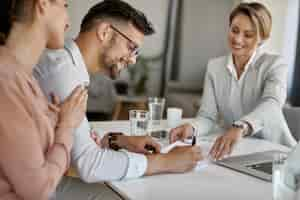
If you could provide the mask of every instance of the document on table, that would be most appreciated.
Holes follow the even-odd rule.
[[[172,150],[174,148],[180,146],[189,146],[191,145],[180,141],[177,141],[173,143],[168,145],[162,145],[161,153],[165,154]],[[204,169],[210,164],[210,160],[209,160],[206,155],[204,159],[204,160],[199,161],[197,165],[194,170],[197,171]]]

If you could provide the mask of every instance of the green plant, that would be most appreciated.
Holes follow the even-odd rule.
[[[128,68],[130,83],[133,88],[135,94],[140,95],[146,93],[147,88],[146,87],[147,82],[149,78],[149,72],[151,63],[152,63],[161,59],[161,55],[153,57],[147,57],[140,55],[137,59],[137,61],[135,65],[130,65]]]

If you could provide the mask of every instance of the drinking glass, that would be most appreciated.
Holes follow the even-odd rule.
[[[147,135],[148,124],[149,118],[149,114],[147,111],[143,110],[130,110],[129,112],[130,128],[132,137],[133,136],[138,136]]]
[[[163,114],[165,103],[165,98],[153,97],[149,97],[148,100],[149,118],[151,125],[160,125],[160,121],[162,120]]]

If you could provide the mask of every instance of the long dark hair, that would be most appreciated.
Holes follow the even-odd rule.
[[[32,11],[37,0],[1,0],[0,5],[0,45],[4,45],[12,27],[13,23],[17,21],[20,22],[26,20],[32,20],[33,16]]]

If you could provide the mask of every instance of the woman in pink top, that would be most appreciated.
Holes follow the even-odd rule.
[[[41,91],[36,80],[32,77],[32,71],[42,52],[46,47],[52,49],[62,48],[64,43],[64,32],[68,24],[68,19],[66,9],[67,5],[65,0],[1,0],[0,9],[0,95],[0,200],[45,200],[51,197],[60,179],[68,168],[72,143],[72,132],[80,123],[83,118],[86,109],[87,93],[83,87],[77,87],[69,98],[64,102],[60,103],[54,98],[53,104],[48,103]]]

